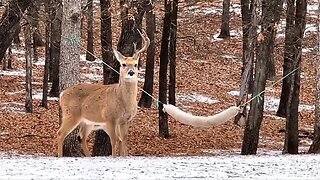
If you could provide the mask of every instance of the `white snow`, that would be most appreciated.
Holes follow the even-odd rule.
[[[0,155],[0,175],[1,179],[291,179],[318,179],[320,176],[320,155],[252,155],[242,156],[238,155],[210,156],[197,156],[189,157],[185,156],[167,157],[147,157],[143,156],[129,157],[104,157],[82,158],[62,158],[34,156],[24,156]]]
[[[184,11],[188,12],[189,13],[198,14],[207,15],[222,14],[222,6],[220,7],[212,6],[214,7],[204,7],[204,8],[197,6],[189,6],[185,8],[184,7]],[[234,13],[236,15],[241,15],[241,8],[240,4],[231,4],[230,7],[230,13]]]
[[[0,103],[0,110],[3,111],[11,112],[20,113],[25,113],[25,107],[24,103],[14,102],[3,102],[5,103]]]
[[[211,99],[213,98],[209,97],[196,93],[189,93],[187,94],[177,94],[176,97],[177,101],[183,101],[194,102],[198,102],[210,104],[214,104],[220,102],[219,100]]]
[[[43,94],[42,92],[37,92],[37,93],[32,95],[32,98],[38,100],[42,100]],[[59,99],[60,98],[54,97],[49,97],[48,95],[47,99],[49,100],[58,101]]]
[[[0,70],[0,76],[26,76],[26,72],[23,70]]]

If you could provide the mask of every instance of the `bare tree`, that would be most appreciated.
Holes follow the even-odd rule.
[[[221,29],[220,33],[218,37],[221,38],[229,38],[230,36],[230,29],[229,25],[230,21],[230,0],[223,0],[223,10],[221,20],[221,26],[220,30]]]
[[[150,108],[152,104],[152,98],[153,97],[149,96],[153,94],[154,71],[154,66],[155,48],[155,32],[156,28],[155,19],[155,12],[153,11],[153,7],[148,11],[146,13],[146,32],[150,40],[151,41],[147,51],[146,66],[145,76],[145,80],[141,97],[138,104],[141,108],[142,107]],[[152,5],[151,2],[150,5]],[[153,4],[155,3],[154,1]]]
[[[62,10],[62,1],[60,0],[50,0],[50,7],[51,13],[50,11],[51,23],[51,28],[50,33],[51,31],[50,40],[50,58],[49,71],[50,69],[49,79],[52,83],[51,89],[49,93],[50,96],[54,97],[58,97],[59,95],[59,68],[60,54],[61,34],[61,30]]]
[[[8,4],[4,13],[0,21],[0,40],[1,38],[0,45],[0,60],[2,60],[6,52],[6,51],[11,44],[12,40],[19,34],[20,30],[20,21],[23,13],[30,5],[31,4],[31,0],[22,0],[24,1],[18,0],[11,0]]]
[[[175,105],[176,101],[175,94],[176,96],[176,54],[177,34],[177,29],[178,23],[177,25],[178,6],[178,0],[173,0],[172,3],[172,7],[170,16],[171,21],[170,36],[169,55],[169,80],[169,103],[173,105]]]
[[[289,0],[287,2],[288,9],[287,12],[287,17],[293,17],[294,23],[289,25],[293,25],[286,34],[290,36],[286,39],[293,43],[291,47],[293,51],[289,51],[285,57],[290,58],[290,65],[286,67],[288,67],[288,73],[292,73],[288,77],[289,90],[288,94],[288,98],[286,106],[286,128],[285,141],[284,146],[283,153],[297,154],[299,141],[298,136],[298,108],[299,104],[300,84],[301,65],[302,43],[305,27],[306,22],[307,2],[306,0]],[[291,14],[292,13],[291,8],[294,9],[295,13]],[[287,46],[288,44],[284,45]]]
[[[162,38],[161,42],[160,59],[159,81],[159,101],[160,101],[158,109],[159,111],[159,135],[162,137],[167,138],[169,137],[168,116],[162,109],[163,109],[163,105],[162,103],[166,104],[167,100],[167,73],[169,58],[169,45],[170,31],[171,15],[172,1],[169,1],[165,0],[164,7],[165,5],[165,15],[163,23]]]
[[[94,41],[93,26],[93,0],[88,0],[87,5],[87,48],[86,59],[90,61],[94,61],[95,60],[94,51],[94,46],[93,39]]]
[[[264,3],[263,8],[261,20],[261,31],[255,40],[250,43],[256,43],[256,56],[254,79],[253,91],[252,96],[255,97],[251,102],[250,109],[246,126],[244,134],[242,149],[241,154],[255,154],[258,146],[260,126],[262,121],[263,115],[264,98],[264,94],[267,76],[267,63],[270,59],[270,54],[273,54],[273,50],[274,48],[270,46],[275,38],[274,27],[275,29],[275,13],[282,5],[281,1],[273,0]],[[252,23],[256,25],[256,13],[258,1],[253,1],[252,18]]]
[[[26,85],[25,83],[26,95],[25,104],[26,112],[31,113],[33,112],[32,99],[32,78],[31,80],[32,74],[32,67],[31,48],[32,43],[31,36],[31,29],[30,24],[26,24],[24,29],[25,43],[25,48],[26,54],[25,52],[26,64]]]
[[[49,3],[46,3],[45,6],[45,10],[47,13],[47,15],[45,19],[45,61],[43,79],[43,93],[41,105],[43,107],[48,108],[48,103],[47,99],[48,95],[48,91],[49,87],[48,88],[49,75],[49,71],[50,53],[50,31],[51,27],[50,14],[50,0],[49,1]]]

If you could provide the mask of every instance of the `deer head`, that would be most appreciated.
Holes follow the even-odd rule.
[[[115,57],[118,61],[120,64],[120,82],[133,82],[137,81],[138,69],[138,63],[142,52],[146,51],[150,43],[150,39],[149,39],[144,31],[141,33],[138,29],[138,31],[141,36],[143,40],[143,46],[140,50],[136,50],[136,47],[134,43],[134,51],[133,56],[129,57],[127,57],[123,55],[116,49],[115,48],[113,49]]]

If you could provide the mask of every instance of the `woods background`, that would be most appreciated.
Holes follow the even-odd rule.
[[[180,124],[166,115],[150,96],[141,92],[139,115],[132,121],[129,136],[129,155],[200,155],[216,153],[210,149],[225,149],[232,150],[241,148],[241,154],[256,154],[258,148],[281,150],[285,153],[319,152],[320,147],[319,94],[318,74],[319,46],[319,4],[315,1],[296,0],[278,1],[251,0],[231,1],[151,1],[147,0],[129,1],[82,1],[71,0],[23,1],[2,1],[0,28],[0,56],[2,68],[0,82],[1,111],[0,130],[0,150],[12,152],[55,155],[55,133],[59,126],[59,109],[57,99],[47,101],[52,97],[58,97],[60,92],[71,85],[81,82],[102,83],[106,84],[118,82],[117,73],[102,63],[103,62],[116,69],[120,68],[112,54],[112,47],[116,47],[123,55],[131,55],[133,51],[133,44],[142,45],[137,29],[145,29],[152,42],[146,54],[141,60],[141,77],[140,87],[164,103],[168,102],[197,115],[212,115],[232,105],[247,105],[242,113],[246,115],[246,124],[244,130],[229,122],[216,128],[197,129]],[[108,155],[108,137],[102,132],[92,133],[91,146],[94,155]],[[66,156],[83,156],[74,134],[67,139],[65,148]],[[37,92],[42,92],[41,100],[35,99]],[[18,72],[24,74],[7,75],[8,72]],[[272,100],[275,96],[280,101]],[[277,109],[270,110],[270,105]],[[200,97],[206,97],[202,102]]]

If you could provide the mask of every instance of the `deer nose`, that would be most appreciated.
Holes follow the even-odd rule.
[[[129,70],[128,74],[131,76],[133,76],[135,74],[133,70]]]

